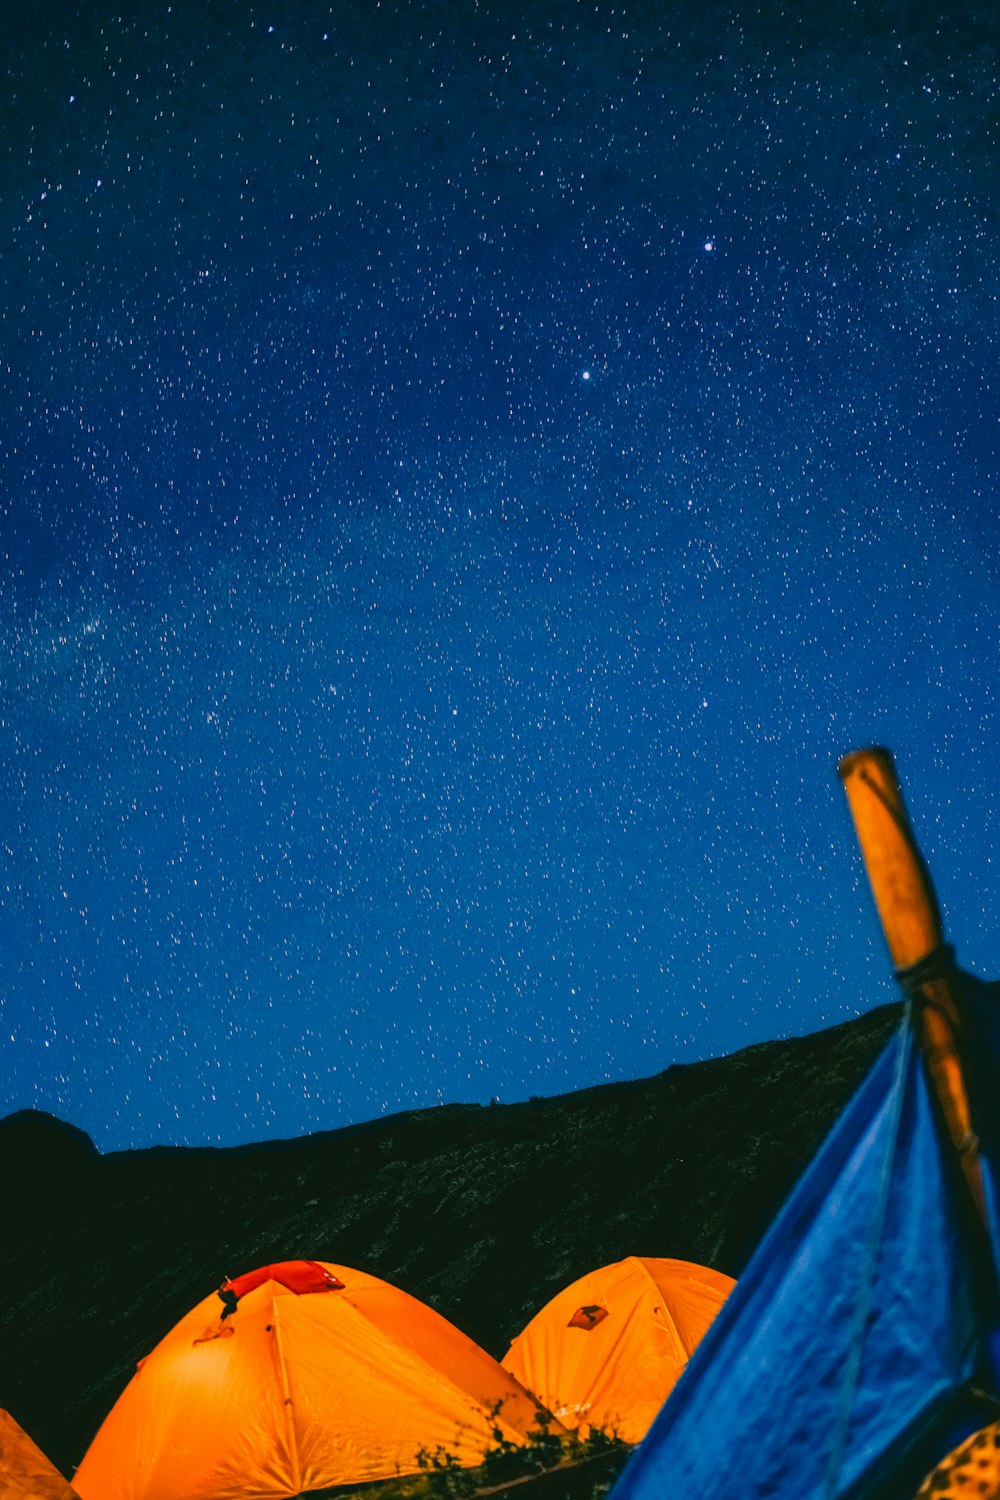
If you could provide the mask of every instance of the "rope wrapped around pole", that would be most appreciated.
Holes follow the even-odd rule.
[[[891,753],[879,747],[856,751],[841,759],[838,769],[848,800],[870,884],[898,981],[913,1002],[914,1026],[943,1117],[980,1215],[986,1217],[978,1149],[961,1061],[961,995],[951,947],[945,942],[939,906],[931,877],[916,842],[904,804]]]

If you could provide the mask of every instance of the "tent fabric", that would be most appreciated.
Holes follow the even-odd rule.
[[[733,1279],[708,1268],[678,1260],[630,1257],[585,1275],[552,1298],[514,1340],[502,1364],[567,1426],[601,1428],[635,1444],[643,1437],[697,1345],[733,1287]]]
[[[61,1475],[9,1412],[0,1408],[0,1495],[5,1500],[77,1500],[76,1493],[66,1479]]]
[[[344,1284],[327,1268],[318,1262],[309,1260],[296,1260],[266,1265],[233,1279],[227,1279],[220,1290],[231,1292],[237,1300],[271,1279],[298,1295],[319,1293],[343,1289]]]
[[[319,1263],[345,1286],[333,1296],[298,1295],[271,1278],[245,1295],[225,1322],[214,1293],[190,1311],[146,1358],[98,1432],[73,1480],[82,1500],[264,1500],[419,1471],[418,1453],[442,1450],[464,1467],[479,1464],[499,1433],[519,1446],[537,1424],[538,1404],[490,1356],[429,1307],[380,1279],[344,1267]]]
[[[660,1500],[665,1491],[716,1500],[848,1500],[911,1500],[923,1475],[956,1441],[992,1417],[976,1388],[995,1396],[997,1385],[990,1347],[997,1318],[996,1279],[988,1245],[943,1127],[910,1026],[904,1021],[797,1186],[616,1488],[613,1500]],[[981,1016],[977,1047],[991,1046],[990,1074],[1000,1077],[997,1038]],[[991,1140],[982,1147],[994,1161]]]
[[[977,1432],[940,1461],[926,1477],[914,1500],[995,1500],[1000,1493],[1000,1423],[993,1423]]]

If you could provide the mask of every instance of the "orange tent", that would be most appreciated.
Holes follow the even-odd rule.
[[[602,1428],[632,1443],[640,1442],[733,1285],[731,1277],[685,1261],[631,1257],[581,1277],[548,1302],[513,1342],[503,1361],[504,1367],[539,1398],[565,1426]]]
[[[73,1489],[11,1415],[0,1408],[0,1495],[5,1500],[77,1500]]]
[[[263,1500],[419,1471],[418,1452],[443,1450],[463,1466],[476,1466],[495,1443],[494,1428],[514,1444],[523,1444],[539,1413],[534,1399],[484,1351],[428,1306],[377,1278],[344,1267],[313,1262],[288,1262],[269,1268],[266,1280],[252,1275],[226,1284],[185,1316],[142,1363],[96,1435],[73,1481],[83,1500]]]

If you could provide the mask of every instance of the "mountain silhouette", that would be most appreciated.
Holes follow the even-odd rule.
[[[898,1021],[899,1007],[886,1005],[838,1027],[806,1037],[756,1045],[723,1059],[673,1067],[654,1077],[509,1105],[446,1105],[295,1140],[227,1148],[158,1148],[100,1155],[84,1133],[42,1112],[22,1111],[0,1121],[7,1203],[0,1234],[0,1261],[7,1290],[0,1314],[0,1400],[58,1467],[70,1476],[101,1421],[141,1359],[183,1313],[225,1279],[265,1263],[297,1258],[328,1260],[374,1273],[425,1299],[496,1356],[554,1292],[590,1269],[632,1255],[691,1259],[737,1276],[788,1191]]]

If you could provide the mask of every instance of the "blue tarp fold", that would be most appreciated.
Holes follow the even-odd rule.
[[[911,1028],[905,1021],[848,1106],[775,1222],[615,1490],[613,1500],[748,1500],[752,1497],[809,1500],[899,1500],[912,1496],[921,1477],[954,1442],[998,1414],[988,1399],[997,1390],[991,1355],[997,1321],[996,1275],[989,1245],[942,1124]],[[970,989],[970,1081],[979,1093],[993,1083],[981,1123],[988,1197],[995,1203],[992,1144],[1000,1138],[1000,1016],[984,985]]]

